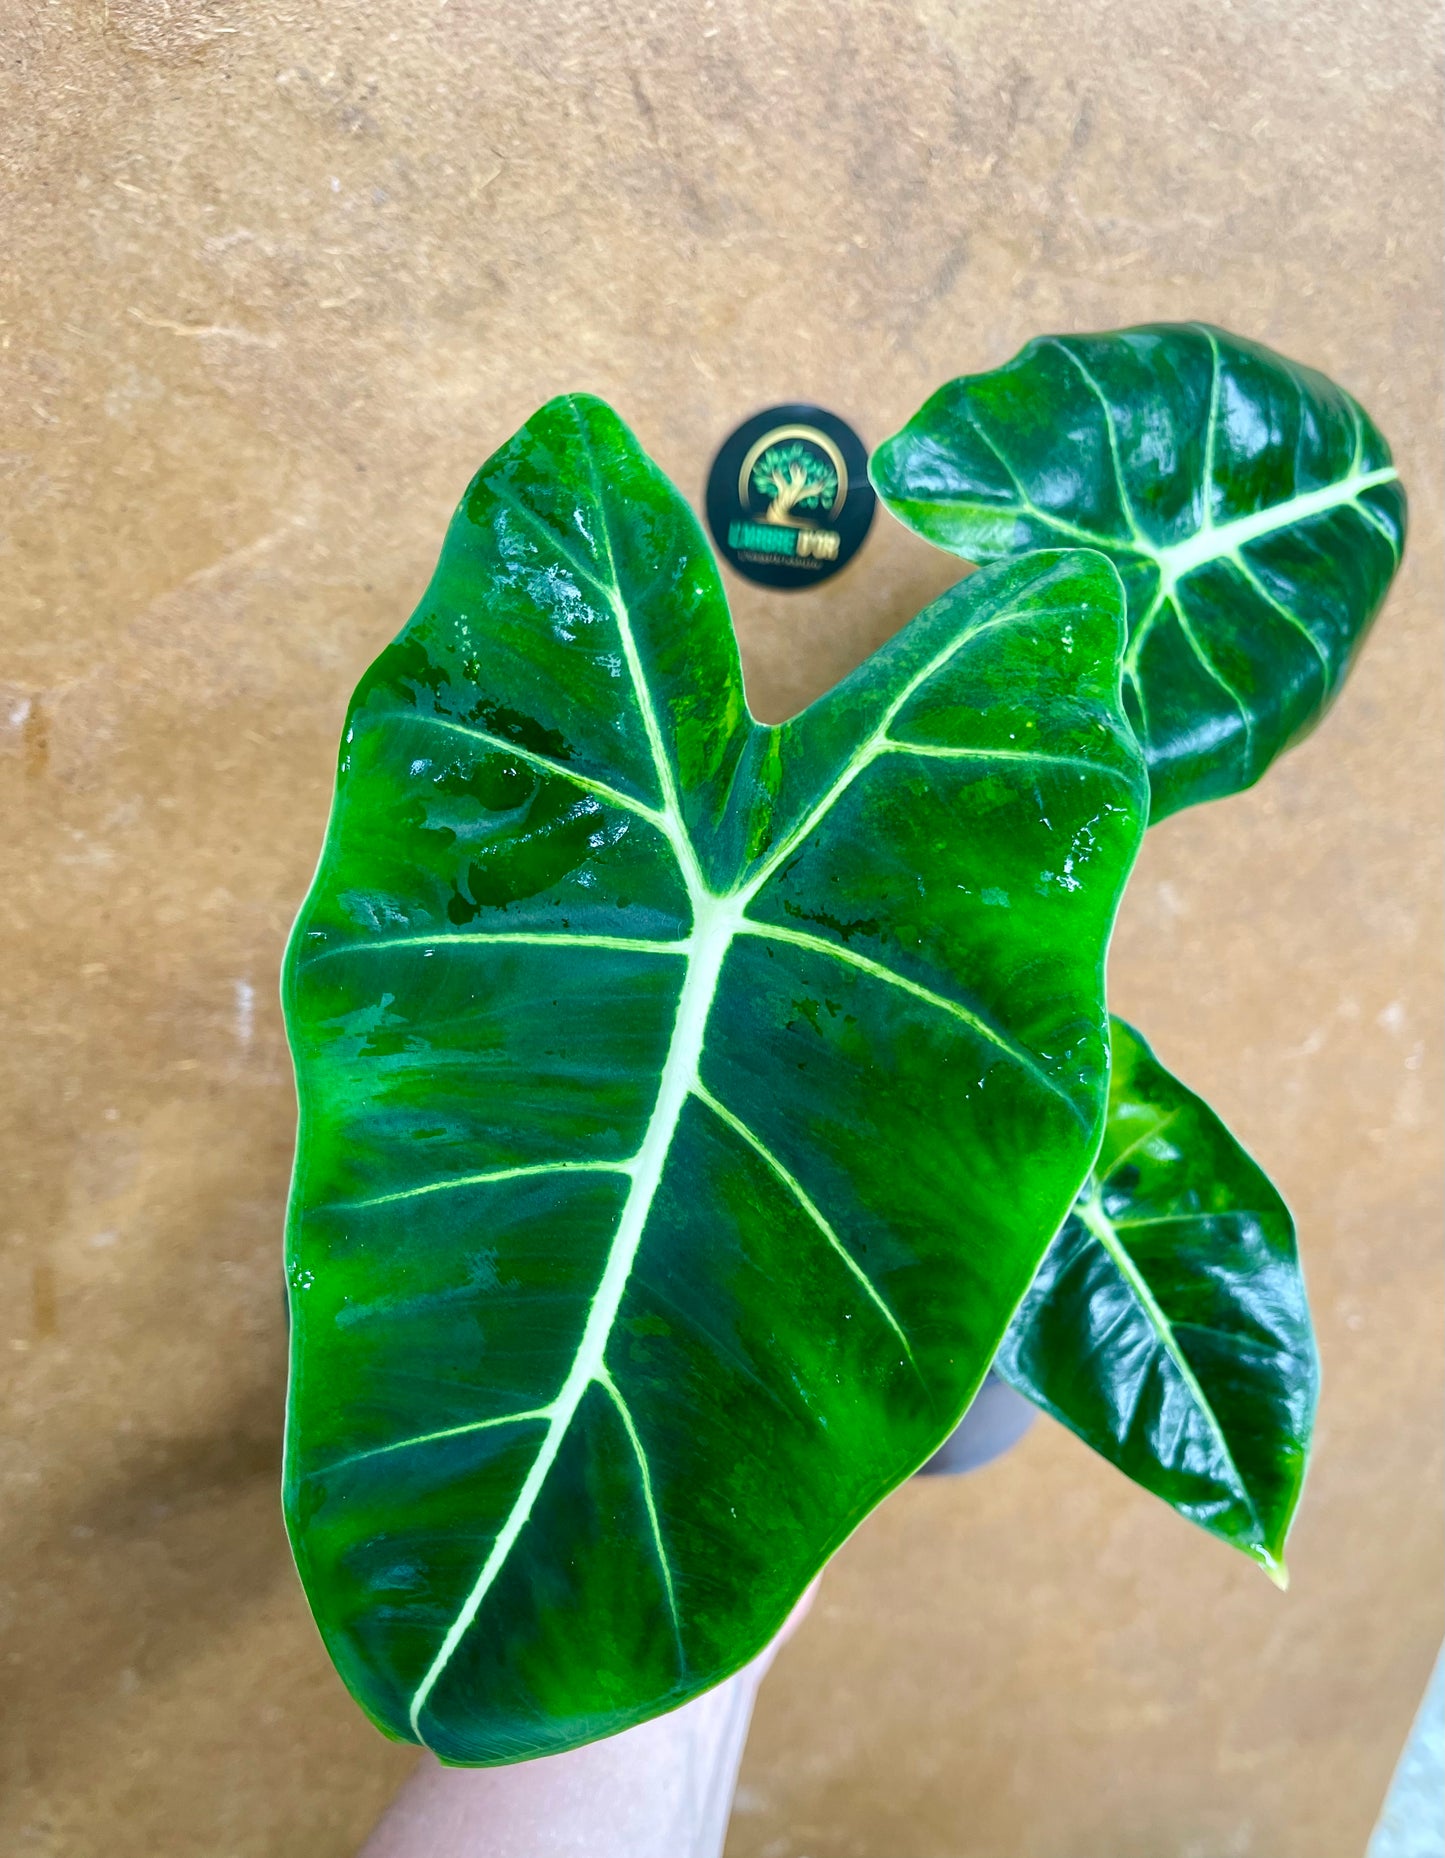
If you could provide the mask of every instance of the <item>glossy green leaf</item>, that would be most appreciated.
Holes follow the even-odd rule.
[[[1276,1189],[1209,1108],[1161,1066],[1139,1034],[1116,1018],[1107,1128],[1096,1170],[1052,1246],[1003,1343],[995,1371],[1138,1482],[1191,1520],[1250,1555],[1284,1585],[1284,1544],[1306,1468],[1318,1386],[1317,1355],[1290,1214]]]
[[[945,385],[872,459],[873,483],[892,512],[926,538],[974,562],[994,561],[1040,547],[1087,544],[1109,555],[1127,586],[1130,637],[1125,664],[1126,703],[1148,757],[1154,818],[1247,787],[1320,716],[1344,677],[1399,563],[1407,506],[1386,442],[1353,398],[1319,373],[1215,328],[1158,324],[1111,334],[1037,338],[1004,367]]]
[[[832,693],[778,729],[750,718],[718,572],[689,509],[605,406],[580,397],[551,403],[485,465],[467,492],[418,613],[362,680],[348,717],[328,841],[286,957],[285,1001],[302,1109],[288,1243],[294,1346],[285,1499],[296,1559],[341,1675],[377,1723],[456,1762],[496,1763],[576,1745],[683,1702],[756,1654],[833,1548],[945,1436],[970,1397],[1097,1149],[1107,1085],[1104,947],[1148,803],[1142,760],[1119,704],[1122,595],[1098,554],[1054,553],[978,575],[931,607]]]

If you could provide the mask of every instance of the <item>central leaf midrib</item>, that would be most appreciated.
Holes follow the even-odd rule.
[[[1246,1507],[1263,1543],[1263,1524],[1256,1503],[1235,1462],[1213,1406],[1182,1349],[1171,1322],[1102,1206],[1097,1190],[1078,1201],[1078,1217],[1115,1266],[1195,1402],[1197,1408],[1212,1433],[1236,1491]]]
[[[1189,537],[1170,545],[1142,545],[1138,551],[1155,559],[1166,578],[1175,583],[1198,568],[1237,552],[1250,542],[1356,500],[1366,490],[1398,479],[1393,465],[1370,472],[1355,472],[1313,491],[1303,492],[1253,513],[1218,524],[1206,524]]]
[[[1224,559],[1251,541],[1346,504],[1357,502],[1364,491],[1398,480],[1398,470],[1391,465],[1368,472],[1352,472],[1344,478],[1223,523],[1204,523],[1191,535],[1171,544],[1154,543],[1132,524],[1128,535],[1109,535],[1090,529],[1032,501],[993,439],[973,419],[974,429],[1000,460],[1014,484],[1016,501],[1012,506],[1081,544],[1111,556],[1128,555],[1154,563],[1169,586],[1213,560]],[[964,498],[946,500],[919,498],[916,504],[944,513],[962,503],[990,513],[1005,513],[1011,506]]]
[[[605,1376],[605,1351],[682,1112],[696,1078],[708,1018],[724,958],[733,938],[733,914],[715,899],[707,920],[695,922],[692,950],[676,1010],[671,1038],[647,1132],[631,1170],[631,1182],[571,1368],[550,1410],[547,1433],[477,1579],[413,1697],[410,1712],[411,1729],[422,1739],[419,1720],[432,1690],[476,1616],[530,1514],[586,1391]]]

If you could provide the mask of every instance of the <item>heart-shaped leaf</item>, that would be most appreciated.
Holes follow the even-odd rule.
[[[1055,552],[975,576],[927,610],[839,688],[779,729],[750,718],[718,572],[689,509],[605,406],[579,397],[549,404],[483,468],[467,493],[417,615],[362,680],[349,713],[326,849],[288,950],[284,995],[303,1112],[288,1237],[294,1344],[285,1496],[292,1541],[314,1611],[341,1674],[378,1724],[460,1763],[495,1763],[578,1745],[686,1700],[756,1654],[833,1548],[944,1437],[967,1402],[1096,1152],[1106,1097],[1105,941],[1148,806],[1142,759],[1119,705],[1122,595],[1099,555]]]
[[[1276,1189],[1211,1110],[1161,1066],[1139,1034],[1116,1017],[1107,1128],[1096,1170],[1051,1248],[1003,1343],[994,1370],[1138,1482],[1191,1520],[1252,1556],[1283,1586],[1285,1541],[1306,1468],[1318,1386],[1317,1357],[1291,1217]]]
[[[894,514],[929,540],[974,562],[995,561],[1036,547],[1097,546],[1116,564],[1127,588],[1130,636],[1125,663],[1126,703],[1148,757],[1154,818],[1246,787],[1318,719],[1338,688],[1399,564],[1407,507],[1387,443],[1354,399],[1319,373],[1215,328],[1158,324],[1111,334],[1037,338],[1001,369],[951,381],[873,455],[871,470],[878,493]]]

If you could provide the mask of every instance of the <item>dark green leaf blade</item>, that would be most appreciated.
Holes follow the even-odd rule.
[[[928,539],[974,562],[995,561],[1038,547],[1083,545],[1101,548],[1118,567],[1128,593],[1130,641],[1125,663],[1126,697],[1150,767],[1153,818],[1245,788],[1318,720],[1343,680],[1397,568],[1405,537],[1406,501],[1385,440],[1354,399],[1317,371],[1209,326],[1159,324],[1107,334],[1039,338],[998,370],[951,381],[874,454],[870,470],[879,495],[897,517]]]
[[[1254,1558],[1284,1585],[1284,1544],[1306,1469],[1318,1387],[1317,1354],[1291,1217],[1277,1190],[1210,1109],[1159,1064],[1140,1035],[1115,1017],[1108,1121],[1097,1169],[1052,1245],[993,1365],[1003,1378],[1183,1515]]]
[[[349,712],[327,845],[288,950],[284,995],[302,1110],[287,1246],[294,1326],[285,1503],[298,1565],[334,1661],[374,1721],[455,1761],[491,1764],[572,1746],[686,1701],[758,1652],[829,1552],[943,1437],[971,1395],[1094,1155],[1108,1072],[1103,953],[1148,805],[1142,759],[1118,702],[1124,615],[1116,574],[1098,554],[1054,553],[985,572],[943,598],[812,710],[775,730],[747,716],[721,583],[688,507],[606,407],[578,397],[547,406],[477,476],[415,618],[362,681]]]

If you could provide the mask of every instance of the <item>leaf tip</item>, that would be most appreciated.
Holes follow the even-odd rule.
[[[1261,1567],[1273,1584],[1282,1592],[1288,1591],[1290,1584],[1290,1577],[1288,1569],[1284,1561],[1263,1547],[1257,1547],[1250,1551],[1252,1556]]]

